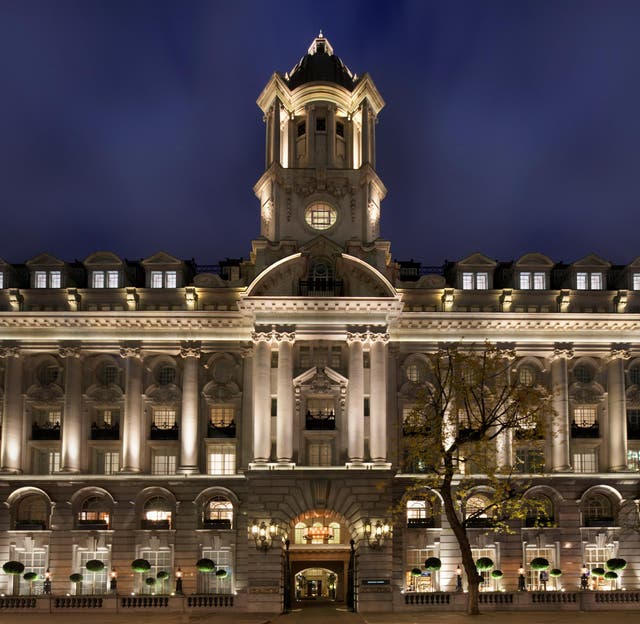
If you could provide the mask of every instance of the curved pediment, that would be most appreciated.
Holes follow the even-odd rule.
[[[335,283],[331,295],[324,294],[320,296],[361,297],[397,297],[395,289],[383,274],[364,261],[354,256],[342,252],[335,260],[335,277],[331,280]],[[315,256],[302,253],[296,253],[282,259],[266,268],[261,274],[257,276],[247,289],[246,296],[261,297],[294,297],[307,296],[301,285],[307,278]]]

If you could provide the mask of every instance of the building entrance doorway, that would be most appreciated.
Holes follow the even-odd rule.
[[[307,603],[322,601],[327,602],[346,603],[349,557],[350,553],[349,549],[323,549],[319,552],[311,549],[297,550],[292,549],[289,554],[290,560],[290,572],[291,576],[290,585],[292,603],[302,608]]]
[[[296,601],[322,599],[331,601],[335,601],[338,594],[338,577],[336,573],[326,568],[308,568],[295,575],[295,593]]]

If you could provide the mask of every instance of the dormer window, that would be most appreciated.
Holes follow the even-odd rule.
[[[632,289],[635,290],[640,290],[640,273],[633,273],[632,276]]]
[[[92,272],[91,281],[91,288],[120,288],[119,279],[119,272],[114,270],[108,270],[106,271],[98,270]]]
[[[521,272],[519,275],[519,288],[523,290],[542,290],[546,289],[546,276],[544,272]]]
[[[177,284],[177,272],[173,270],[167,271],[151,271],[150,276],[150,288],[176,288]]]
[[[0,271],[0,289],[1,289],[5,288],[4,273]]]
[[[604,290],[604,274],[598,270],[593,272],[576,272],[576,290]]]
[[[463,272],[462,277],[462,288],[465,290],[487,290],[489,286],[489,276],[487,272]]]
[[[38,270],[34,272],[34,288],[61,288],[61,284],[62,278],[61,271],[57,270],[52,270],[48,271],[44,270]]]

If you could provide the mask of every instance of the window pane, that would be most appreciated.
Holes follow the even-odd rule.
[[[34,278],[34,288],[46,288],[47,284],[46,271],[35,271]]]
[[[531,274],[526,272],[522,272],[521,274],[520,272],[520,289],[530,289],[531,287]]]
[[[634,273],[632,277],[632,286],[633,290],[640,290],[640,273]]]
[[[462,286],[463,289],[468,290],[473,289],[474,286],[473,273],[469,273],[465,272],[462,277],[463,277]]]
[[[0,272],[0,289],[4,288],[4,273],[2,272]]]
[[[576,275],[576,288],[580,290],[586,290],[588,282],[587,283],[588,274],[585,272],[578,272]]]
[[[100,271],[94,271],[92,275],[92,288],[104,288],[104,284],[105,282],[104,277],[104,272]]]
[[[60,288],[61,286],[61,272],[59,271],[51,271],[49,277],[50,283],[50,287],[53,288]]]
[[[591,290],[599,290],[603,289],[603,274],[599,272],[591,273]]]
[[[573,456],[573,463],[574,471],[578,473],[593,473],[597,472],[597,457],[595,449],[588,449],[583,451],[574,453]]]
[[[163,284],[162,283],[162,272],[160,271],[151,271],[150,287],[153,288],[162,288]]]
[[[534,275],[534,284],[533,286],[535,290],[542,290],[546,289],[546,284],[545,273],[541,272],[535,272]]]
[[[119,288],[119,278],[118,280],[119,275],[118,271],[107,271],[107,288]]]
[[[597,407],[594,405],[584,405],[574,407],[574,420],[577,425],[581,427],[589,427],[597,423]]]
[[[165,287],[168,288],[175,288],[177,285],[177,272],[175,271],[167,271],[165,274],[165,282],[166,280]]]
[[[157,427],[161,429],[171,429],[176,423],[176,410],[167,408],[157,408],[153,410],[153,424]]]
[[[483,290],[488,289],[488,273],[481,272],[476,274],[476,288],[479,290]]]
[[[208,460],[208,474],[234,474],[236,461],[235,456],[235,445],[217,445],[209,447]]]
[[[171,475],[176,473],[176,455],[155,453],[154,452],[152,468],[152,474],[161,475]]]

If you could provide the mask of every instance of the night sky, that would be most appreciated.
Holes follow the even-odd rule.
[[[205,264],[228,257],[246,257],[259,229],[259,207],[251,188],[264,169],[264,125],[255,100],[273,72],[291,70],[321,28],[337,54],[354,73],[369,72],[386,102],[377,126],[378,172],[390,192],[382,205],[382,235],[392,241],[393,257],[436,265],[480,251],[497,260],[512,260],[529,251],[542,251],[556,261],[572,262],[592,251],[615,263],[626,264],[640,254],[640,8],[639,0],[371,1],[280,1],[276,2],[175,0],[0,0],[0,202],[2,218],[0,258],[21,263],[44,250],[68,261],[105,249],[134,261],[160,250]]]

